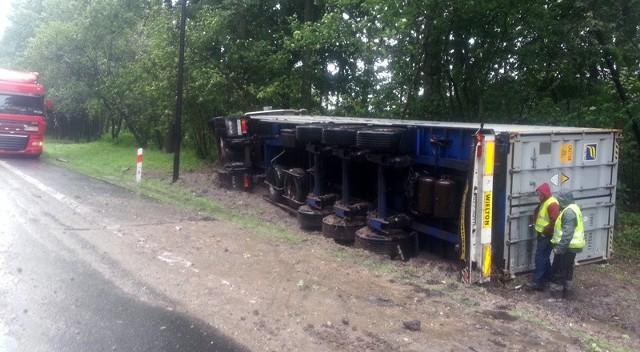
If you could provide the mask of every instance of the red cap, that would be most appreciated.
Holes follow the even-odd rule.
[[[552,195],[550,187],[548,184],[549,183],[544,183],[540,185],[536,190],[547,198],[551,196]]]

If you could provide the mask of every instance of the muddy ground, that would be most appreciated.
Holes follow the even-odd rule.
[[[357,249],[340,245],[316,232],[299,231],[295,217],[265,201],[260,186],[252,193],[223,190],[216,185],[214,170],[203,173],[182,173],[176,186],[189,189],[194,196],[210,198],[239,214],[256,217],[267,223],[285,224],[298,243],[290,243],[239,225],[198,214],[180,224],[180,239],[145,234],[143,252],[159,248],[191,257],[194,265],[157,280],[169,280],[177,285],[168,293],[182,297],[175,308],[184,310],[213,325],[255,351],[634,351],[640,350],[640,280],[637,275],[639,263],[613,259],[608,262],[575,267],[575,293],[565,301],[551,301],[547,292],[533,292],[518,288],[530,278],[524,274],[508,282],[495,281],[487,285],[467,285],[459,281],[459,264],[425,253],[406,262],[395,261]],[[181,287],[204,285],[205,290],[196,296]]]

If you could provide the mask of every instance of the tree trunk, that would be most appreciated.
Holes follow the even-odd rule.
[[[244,40],[248,39],[247,38],[247,34],[248,24],[246,13],[246,9],[244,4],[239,4],[239,6],[236,14],[238,29],[238,35],[239,39]]]
[[[312,69],[311,65],[312,57],[312,53],[310,49],[305,49],[303,54],[302,63],[301,92],[301,108],[310,108],[312,101]],[[314,19],[314,0],[305,0],[304,17],[304,23],[312,23]]]
[[[169,127],[164,136],[163,147],[162,151],[169,154],[175,152],[175,143],[176,137],[175,139],[176,128],[175,124],[172,123]]]

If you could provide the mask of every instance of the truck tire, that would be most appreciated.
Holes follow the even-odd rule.
[[[282,199],[284,185],[284,181],[285,173],[281,165],[273,165],[267,169],[265,182],[269,188],[269,199],[274,202],[280,202]]]
[[[296,126],[296,139],[303,142],[310,143],[320,143],[322,139],[322,133],[323,129],[328,126],[321,124],[309,124],[303,125]]]
[[[297,217],[299,225],[302,230],[313,231],[318,231],[322,229],[322,219],[329,213],[324,211],[313,209],[307,205],[303,205],[298,209],[297,213]]]
[[[390,153],[398,150],[400,140],[405,129],[396,127],[372,127],[357,131],[356,142],[357,147],[375,152],[386,152]]]
[[[396,259],[406,261],[415,255],[415,233],[410,233],[400,230],[395,230],[388,234],[379,233],[368,227],[364,227],[356,231],[355,236],[355,241],[354,246],[377,254],[387,256],[391,259]]]
[[[352,146],[356,144],[356,137],[358,130],[362,128],[362,126],[354,125],[338,125],[326,127],[322,131],[322,136],[321,140],[322,144],[330,145],[343,146]]]
[[[303,169],[299,168],[294,168],[285,173],[284,180],[284,187],[283,191],[284,197],[293,201],[296,203],[300,203],[305,201],[309,192],[309,179],[306,173]]]
[[[352,220],[341,218],[333,214],[323,218],[322,227],[322,233],[325,237],[334,239],[335,243],[347,245],[353,244],[355,240],[355,232],[359,229],[366,225],[366,219],[352,219]]]

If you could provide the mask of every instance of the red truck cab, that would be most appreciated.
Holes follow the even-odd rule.
[[[0,155],[23,155],[37,157],[42,155],[46,123],[45,118],[45,110],[51,106],[50,101],[45,101],[45,89],[38,81],[38,73],[30,72],[22,72],[0,69]]]

